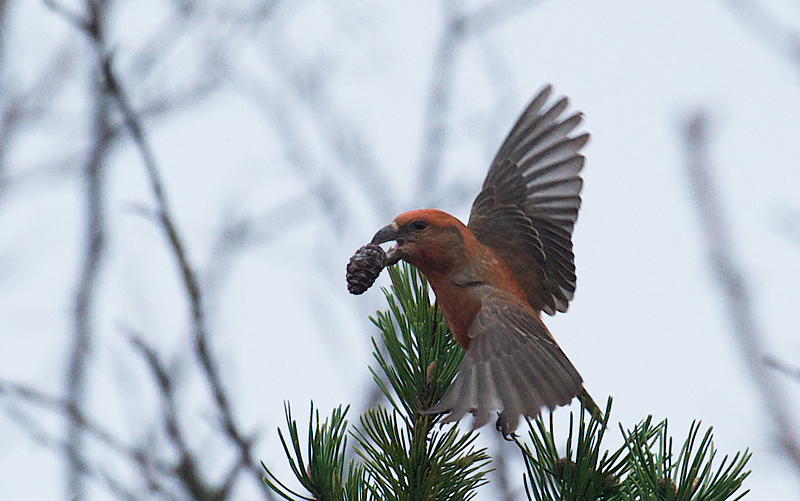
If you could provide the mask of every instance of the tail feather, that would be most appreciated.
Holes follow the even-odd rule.
[[[450,410],[450,414],[441,422],[447,423],[459,420],[464,414],[471,411],[477,407],[477,393],[476,368],[472,356],[468,353],[462,361],[456,380],[461,379],[461,383],[457,389],[458,393],[453,392],[453,396],[449,399],[453,403],[448,403],[442,411]],[[442,400],[445,400],[452,391],[448,390]]]
[[[515,430],[521,414],[531,417],[537,416],[543,407],[554,408],[568,403],[575,397],[580,395],[587,409],[597,407],[582,387],[582,379],[565,355],[553,340],[535,313],[518,299],[499,290],[484,300],[483,305],[471,326],[469,335],[472,340],[455,380],[440,401],[424,413],[449,413],[442,423],[457,421],[467,413],[474,414],[473,429],[479,428],[488,422],[493,411],[502,409],[496,425],[506,436]],[[492,302],[501,298],[502,303]]]

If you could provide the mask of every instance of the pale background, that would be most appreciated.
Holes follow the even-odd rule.
[[[800,101],[800,3],[792,1],[455,1],[451,2],[114,0],[101,7],[102,47],[142,124],[163,183],[169,208],[201,287],[208,338],[240,433],[258,437],[252,456],[291,480],[275,430],[283,421],[283,401],[289,400],[304,427],[310,400],[326,415],[335,405],[351,403],[351,420],[373,399],[369,313],[384,306],[378,286],[359,298],[347,294],[343,271],[349,255],[399,212],[429,204],[466,219],[492,156],[527,101],[548,81],[584,113],[590,134],[582,206],[574,237],[579,288],[567,314],[545,320],[599,402],[614,396],[613,421],[630,427],[649,414],[669,419],[672,433],[682,440],[693,418],[715,429],[715,445],[723,455],[751,448],[750,500],[800,499],[800,468],[787,457],[771,415],[744,359],[724,294],[711,268],[708,243],[686,167],[684,127],[698,109],[708,112],[710,170],[730,236],[729,251],[746,281],[764,354],[800,367],[800,170],[797,159]],[[193,330],[182,278],[162,228],[140,150],[124,127],[115,100],[98,98],[97,48],[64,17],[88,17],[84,1],[0,0],[0,413],[0,500],[67,499],[69,485],[79,485],[82,499],[191,499],[181,482],[144,474],[128,452],[140,449],[150,460],[176,464],[179,448],[165,435],[162,401],[148,365],[128,337],[138,335],[159,358],[174,383],[179,421],[206,481],[220,483],[237,462],[237,450],[226,437],[193,347]],[[79,331],[75,309],[87,253],[87,166],[98,143],[110,147],[99,159],[102,226],[105,234],[96,280],[89,282],[89,330]],[[121,451],[90,429],[80,443],[80,461],[66,467],[68,371],[78,359],[86,365],[74,390],[81,412],[128,449]],[[794,421],[800,414],[800,378],[765,369],[778,388],[780,406]],[[520,466],[513,460],[507,475],[512,485],[501,494],[498,481],[482,489],[479,499],[522,498]],[[261,499],[256,474],[234,470],[231,499]],[[116,133],[105,143],[92,132],[93,119],[107,120]],[[74,350],[77,332],[85,333],[90,351]]]

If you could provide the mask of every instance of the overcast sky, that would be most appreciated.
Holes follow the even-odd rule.
[[[757,390],[746,370],[721,290],[709,265],[708,248],[684,166],[681,126],[699,108],[709,112],[712,172],[731,231],[731,251],[746,279],[767,353],[800,367],[800,173],[796,153],[800,128],[800,63],[792,59],[784,32],[800,26],[800,3],[788,1],[565,1],[511,2],[510,18],[457,42],[441,168],[431,198],[433,205],[465,220],[495,151],[530,98],[548,81],[585,115],[583,130],[590,132],[582,207],[574,235],[578,288],[568,313],[544,319],[598,402],[614,396],[613,421],[631,427],[649,414],[669,420],[674,437],[682,439],[694,418],[713,428],[720,454],[752,450],[749,499],[799,499],[799,474],[783,455]],[[214,284],[209,317],[224,377],[232,391],[243,428],[262,430],[257,456],[286,474],[275,428],[282,424],[284,399],[305,417],[310,399],[324,413],[343,402],[359,410],[370,387],[371,334],[365,315],[384,305],[378,286],[358,298],[347,294],[343,271],[349,256],[400,211],[411,209],[423,198],[418,181],[425,150],[426,110],[442,32],[442,7],[425,2],[281,2],[267,24],[229,33],[197,28],[186,49],[177,45],[153,80],[138,81],[128,65],[145,40],[170,14],[169,2],[151,1],[116,4],[108,35],[122,76],[130,78],[134,104],[148,93],[196,77],[206,47],[225,73],[219,88],[202,101],[145,124],[191,261],[203,276],[213,258],[221,226],[233,219],[279,214],[265,223],[265,235],[238,249],[223,282]],[[77,83],[60,90],[47,124],[13,137],[2,158],[0,177],[9,181],[0,199],[0,378],[61,393],[83,242],[82,164],[85,160],[87,103],[81,78],[92,56],[83,36],[35,0],[16,0],[5,7],[0,102],[7,106],[11,91],[28,87],[66,46]],[[169,361],[191,349],[187,308],[178,272],[160,229],[145,213],[154,207],[139,154],[127,137],[113,148],[106,169],[108,248],[97,291],[96,341],[90,375],[88,409],[105,425],[131,441],[149,433],[142,417],[159,411],[151,383],[125,336],[125,328],[139,331]],[[6,413],[0,413],[0,499],[62,499],[64,474],[59,455],[32,440]],[[777,375],[790,415],[800,419],[800,381]],[[186,378],[186,412],[205,412],[192,369],[177,369]],[[341,196],[338,209],[313,197],[316,186],[333,185]],[[63,433],[63,425],[51,413],[26,407],[50,432]],[[336,144],[326,129],[361,138],[362,144]],[[335,159],[336,148],[353,148],[354,165]],[[483,2],[463,2],[463,12],[477,12]],[[370,165],[379,173],[366,178],[357,165]],[[108,499],[108,492],[93,487],[91,499]],[[350,217],[338,227],[334,210],[343,210]],[[67,172],[43,170],[49,164],[71,167]],[[227,9],[212,2],[203,15]],[[239,500],[253,494],[243,486]],[[80,2],[63,2],[78,11]]]

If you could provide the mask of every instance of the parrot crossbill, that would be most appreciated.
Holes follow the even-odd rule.
[[[467,225],[441,210],[425,209],[404,212],[375,234],[372,245],[396,240],[396,245],[387,252],[388,265],[402,259],[415,266],[426,276],[455,339],[466,351],[455,380],[440,401],[425,413],[450,412],[443,422],[459,421],[468,411],[474,415],[473,430],[487,424],[493,411],[502,409],[495,425],[505,436],[515,431],[521,414],[535,418],[543,406],[551,409],[568,403],[579,395],[592,413],[597,408],[583,388],[581,377],[540,319],[540,313],[565,312],[575,290],[576,280],[571,237],[581,201],[583,156],[579,152],[589,139],[589,134],[570,135],[583,119],[579,112],[564,116],[569,101],[563,97],[551,106],[545,106],[552,88],[548,85],[534,98],[514,126],[493,160],[482,189],[473,204]]]

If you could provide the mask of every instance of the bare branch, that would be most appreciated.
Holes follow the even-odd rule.
[[[352,169],[352,180],[356,182],[380,219],[385,219],[393,215],[395,201],[386,179],[378,165],[371,148],[361,133],[346,116],[337,109],[331,96],[327,92],[317,63],[302,71],[292,65],[293,57],[290,47],[275,35],[270,40],[273,49],[270,53],[280,75],[287,75],[285,88],[291,91],[295,98],[306,103],[309,111],[319,125],[319,129],[341,166],[347,169]]]
[[[176,468],[176,474],[187,490],[195,500],[208,499],[208,490],[202,481],[202,476],[199,472],[197,465],[197,459],[191,451],[183,435],[182,428],[179,422],[177,407],[173,386],[171,378],[155,352],[140,336],[130,333],[129,338],[131,343],[140,353],[147,364],[149,370],[155,379],[161,396],[163,421],[167,436],[172,444],[177,449],[179,456],[179,464]]]
[[[47,394],[33,387],[0,380],[0,396],[8,398],[14,397],[28,404],[43,407],[63,415],[78,424],[87,436],[91,437],[121,458],[125,458],[139,468],[151,491],[167,493],[167,489],[155,478],[156,474],[172,478],[174,470],[173,465],[153,457],[146,453],[146,447],[134,447],[125,444],[101,425],[84,414],[83,410],[70,407],[66,399]],[[23,414],[21,409],[12,409],[8,414],[35,440],[43,445],[65,453],[69,443],[51,436],[29,416]],[[80,457],[76,459],[76,466],[85,474],[93,474],[86,460]],[[111,484],[110,477],[106,484]]]
[[[540,3],[540,0],[495,0],[495,1],[482,6],[474,11],[469,13],[464,16],[465,29],[466,34],[477,37],[483,35],[492,29],[499,27],[507,21],[518,16],[524,11]]]
[[[492,475],[494,483],[502,495],[502,501],[515,501],[515,497],[513,487],[510,480],[509,466],[506,460],[507,454],[505,451],[509,443],[499,434],[491,434],[494,438],[495,444],[494,452],[492,455],[492,460],[494,468]],[[513,449],[515,453],[517,449]]]
[[[777,433],[783,450],[800,475],[800,444],[794,430],[794,425],[784,404],[786,399],[780,386],[763,363],[765,353],[763,336],[756,322],[750,293],[742,272],[733,255],[729,229],[716,188],[711,177],[711,161],[708,149],[708,117],[706,111],[700,110],[691,115],[685,122],[682,130],[685,152],[685,164],[695,202],[710,252],[710,263],[726,303],[729,317],[742,358],[757,388],[767,414],[772,424],[771,429]]]
[[[72,11],[60,3],[53,0],[43,0],[44,5],[61,17],[67,22],[73,26],[77,31],[82,32],[89,33],[90,29],[89,27],[90,22],[80,15]]]
[[[790,63],[800,70],[800,33],[781,23],[777,17],[769,13],[765,7],[758,0],[724,0],[723,2],[747,29],[751,31],[759,41],[776,51],[779,55],[788,59]]]
[[[460,2],[456,1],[443,2],[445,19],[433,63],[433,72],[429,85],[423,129],[422,149],[417,184],[417,188],[420,198],[419,202],[424,206],[434,206],[440,190],[440,177],[449,130],[448,119],[456,73],[457,59],[466,41],[472,37],[480,37],[492,29],[498,27],[521,12],[539,3],[537,0],[497,0],[470,13],[461,13]]]
[[[96,139],[85,170],[86,194],[86,245],[80,278],[75,295],[74,318],[74,336],[69,354],[66,383],[67,401],[71,417],[82,408],[85,398],[86,373],[93,340],[92,317],[94,309],[94,293],[99,275],[105,245],[104,198],[103,194],[104,176],[103,168],[110,144],[111,130],[109,110],[103,89],[95,89],[94,129],[92,137]],[[82,472],[78,465],[78,459],[83,449],[83,429],[75,419],[69,419],[67,428],[68,484],[68,494],[78,501],[84,498]]]
[[[766,356],[763,361],[767,366],[776,370],[782,374],[800,383],[800,367],[793,366],[780,360],[776,357],[772,356]]]
[[[465,33],[464,19],[456,7],[447,2],[444,25],[433,62],[433,72],[429,86],[424,120],[422,148],[417,184],[417,191],[419,195],[419,202],[423,206],[434,207],[434,195],[438,192],[439,180],[448,132],[447,120],[456,73],[456,59],[460,51]]]
[[[329,219],[331,227],[335,229],[336,234],[342,234],[352,221],[352,214],[345,209],[345,196],[338,186],[335,176],[329,171],[320,168],[321,163],[313,157],[301,131],[300,126],[286,105],[287,100],[284,94],[272,95],[265,92],[262,85],[241,74],[238,79],[244,92],[250,95],[256,104],[262,108],[263,112],[274,120],[275,130],[280,136],[280,141],[284,146],[288,159],[301,179],[306,180],[311,198],[321,205],[321,213]]]
[[[196,355],[209,385],[226,434],[238,449],[241,460],[247,465],[247,469],[257,482],[267,499],[273,499],[272,493],[261,480],[262,475],[260,467],[254,462],[252,455],[252,442],[250,438],[246,438],[237,425],[229,400],[228,393],[223,384],[216,361],[209,346],[208,333],[200,287],[195,273],[189,262],[183,241],[179,234],[166,198],[166,193],[163,186],[153,152],[146,138],[138,116],[131,107],[127,94],[112,69],[111,59],[107,57],[103,62],[103,70],[107,86],[122,112],[124,120],[141,155],[157,203],[160,223],[164,231],[182,274],[184,286],[189,298],[192,315],[193,332]]]

